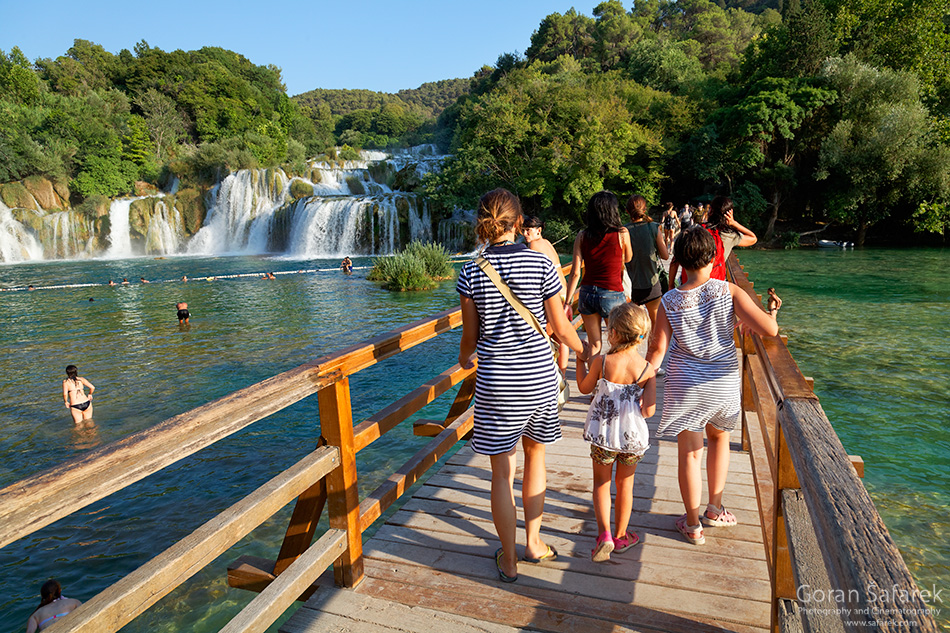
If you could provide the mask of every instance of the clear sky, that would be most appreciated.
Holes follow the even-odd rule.
[[[150,45],[168,51],[215,46],[233,50],[259,65],[273,64],[281,68],[283,80],[291,96],[316,88],[363,88],[387,93],[437,80],[471,76],[480,66],[493,64],[501,53],[527,50],[531,36],[546,15],[565,12],[575,5],[569,0],[369,0],[249,2],[245,0],[207,2],[202,0],[147,2],[135,0],[48,0],[36,3],[19,0],[0,0],[0,49],[7,52],[17,45],[30,60],[63,56],[76,38],[95,42],[114,54],[145,39]],[[599,0],[588,0],[588,4],[576,5],[578,11],[589,15]]]

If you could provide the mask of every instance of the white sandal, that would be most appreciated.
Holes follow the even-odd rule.
[[[733,527],[737,525],[737,521],[736,517],[722,506],[717,508],[709,503],[706,509],[701,516],[701,520],[704,525],[711,527]],[[708,518],[707,513],[715,515],[713,518]]]

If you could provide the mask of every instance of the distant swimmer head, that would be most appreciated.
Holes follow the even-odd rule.
[[[674,244],[674,258],[685,270],[690,271],[700,270],[712,262],[716,252],[716,244],[712,235],[703,226],[695,225],[684,230]]]
[[[66,374],[68,378],[72,380],[76,380],[78,373],[78,368],[74,365],[68,365],[65,369]]]

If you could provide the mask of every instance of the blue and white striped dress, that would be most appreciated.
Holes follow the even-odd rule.
[[[474,429],[472,447],[475,452],[490,455],[507,453],[515,447],[523,434],[540,443],[553,443],[561,438],[557,406],[559,378],[549,342],[514,310],[488,277],[473,261],[465,264],[459,273],[457,289],[460,294],[473,300],[479,315],[478,363],[474,401]],[[515,294],[535,315],[543,326],[546,322],[543,301],[561,293],[562,288],[553,263],[543,254],[530,250],[523,244],[487,248],[483,255]]]
[[[739,363],[733,336],[736,320],[728,281],[710,279],[700,287],[685,291],[673,288],[663,296],[661,301],[672,329],[672,337],[665,383],[662,417],[657,430],[657,436],[675,436],[685,430],[702,432],[708,423],[723,431],[732,431],[739,421],[741,409]]]

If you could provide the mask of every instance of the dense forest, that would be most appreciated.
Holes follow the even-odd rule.
[[[356,149],[435,143],[452,155],[424,187],[437,209],[472,208],[480,193],[501,185],[518,193],[526,209],[557,221],[567,230],[578,227],[587,198],[606,187],[623,196],[641,192],[651,203],[704,201],[719,193],[733,196],[743,220],[774,244],[795,245],[801,233],[815,230],[877,241],[945,239],[950,227],[950,5],[944,0],[720,0],[637,0],[627,7],[618,0],[599,3],[588,16],[574,10],[548,15],[532,33],[527,51],[505,53],[469,78],[438,81],[393,95],[361,90],[316,90],[288,97],[278,67],[257,66],[239,54],[218,48],[165,52],[144,42],[115,54],[81,39],[61,57],[29,61],[17,48],[0,54],[0,183],[42,176],[68,188],[74,206],[91,197],[126,195],[138,181],[163,185],[173,176],[209,184],[231,169],[285,165],[297,168],[316,155],[353,156]]]
[[[877,227],[879,237],[917,241],[946,237],[950,219],[950,5],[940,0],[897,3],[880,0],[788,0],[780,13],[768,6],[750,5],[757,13],[701,0],[637,0],[629,11],[617,0],[597,4],[591,18],[573,11],[545,17],[524,54],[508,52],[474,78],[471,92],[442,114],[440,123],[453,129],[450,160],[428,183],[430,194],[449,206],[470,206],[478,193],[502,185],[518,193],[527,209],[578,226],[586,199],[604,187],[624,196],[639,192],[653,203],[703,201],[719,193],[733,196],[743,219],[773,243],[795,245],[802,231],[827,228],[863,241],[868,230]]]

